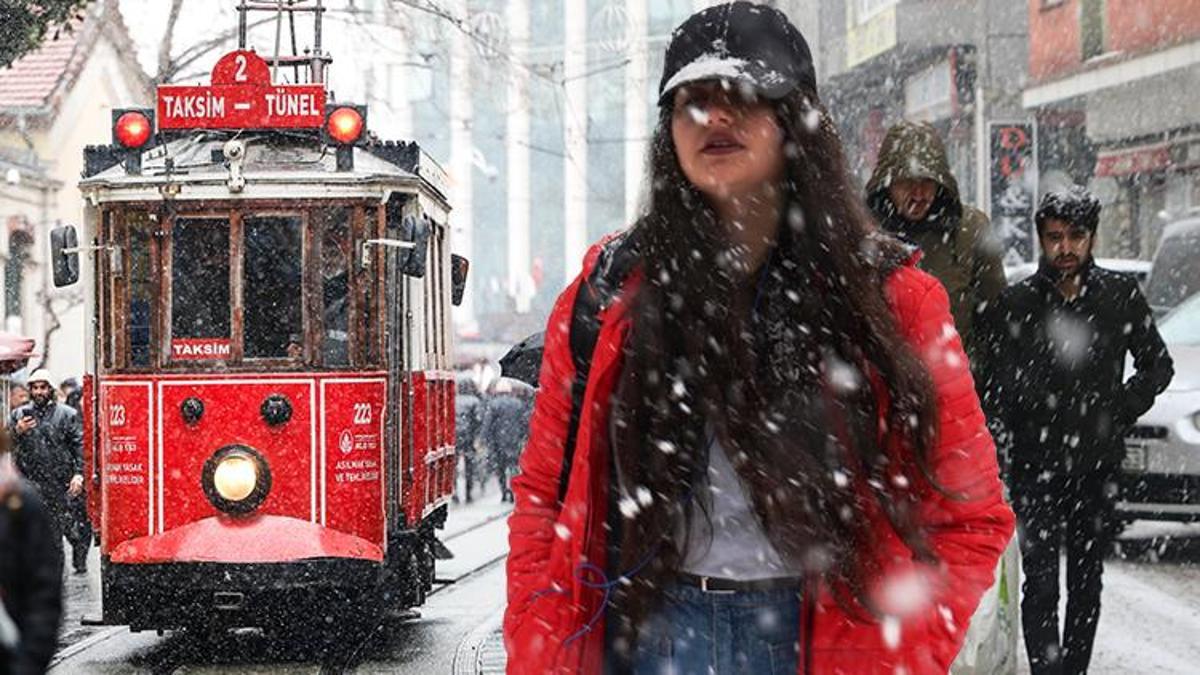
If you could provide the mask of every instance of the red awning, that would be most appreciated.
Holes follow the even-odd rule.
[[[35,343],[34,339],[13,334],[0,332],[0,374],[8,374],[23,368],[31,357],[35,356],[34,349]]]
[[[1169,142],[1159,144],[1103,151],[1098,154],[1095,172],[1096,177],[1110,177],[1160,171],[1169,167],[1171,163]]]

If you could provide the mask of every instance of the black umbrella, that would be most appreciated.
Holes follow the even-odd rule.
[[[500,360],[501,372],[502,376],[515,379],[537,388],[544,347],[544,332],[538,332],[524,339],[509,350]]]

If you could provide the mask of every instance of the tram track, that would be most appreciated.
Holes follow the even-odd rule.
[[[342,673],[353,669],[361,660],[371,642],[381,637],[381,631],[393,626],[403,626],[420,621],[421,613],[416,608],[409,617],[391,615],[382,617],[350,644],[314,661],[322,674]],[[63,648],[54,655],[50,667],[66,666],[112,639],[128,632],[124,626],[111,626]],[[459,570],[448,578],[440,579],[426,595],[426,599],[440,596],[445,592],[493,568],[507,557],[507,549],[499,553],[486,555],[463,570]],[[141,665],[156,673],[169,673],[186,664],[178,662],[180,646],[191,646],[192,638],[173,632],[165,639],[175,645],[168,649],[162,660],[152,658]],[[511,511],[507,509],[501,512],[489,515],[460,529],[445,534],[442,543],[450,545],[508,517]]]
[[[322,663],[319,671],[321,675],[339,675],[355,667],[362,659],[363,652],[377,637],[380,630],[387,626],[392,617],[384,616],[359,640],[344,654],[333,654],[332,658]],[[507,558],[508,552],[504,552],[491,557],[452,579],[438,584],[426,595],[427,599],[456,586],[461,582],[466,581],[487,571]],[[420,619],[419,610],[415,610],[414,615],[407,621],[416,621]],[[482,523],[467,529],[476,529],[488,523]],[[495,521],[498,517],[489,520]]]

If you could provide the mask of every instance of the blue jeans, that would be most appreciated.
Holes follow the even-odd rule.
[[[798,647],[800,628],[800,595],[798,590],[782,590],[724,593],[705,592],[696,587],[674,584],[664,589],[664,604],[642,624],[633,658],[633,672],[637,675],[761,675],[796,675],[798,668]]]

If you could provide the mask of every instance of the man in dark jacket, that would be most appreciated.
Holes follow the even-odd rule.
[[[82,429],[80,417],[71,407],[57,403],[50,373],[43,368],[31,374],[28,383],[31,401],[10,413],[9,426],[15,445],[14,460],[18,469],[37,489],[59,535],[55,540],[61,552],[61,536],[69,531],[71,519],[67,498],[83,495],[82,459]]]
[[[510,502],[514,499],[510,486],[510,477],[515,471],[520,452],[527,439],[532,408],[532,395],[527,395],[523,385],[514,385],[503,379],[485,405],[481,431],[481,439],[498,479],[502,495],[502,501]]]
[[[56,648],[58,629],[62,611],[61,554],[53,541],[58,537],[36,489],[20,478],[11,461],[8,438],[0,433],[0,673],[15,675],[32,675],[44,672]]]
[[[1022,606],[1024,635],[1033,673],[1085,673],[1089,661],[1099,612],[1103,558],[1109,545],[1115,475],[1124,455],[1123,436],[1171,381],[1174,366],[1135,278],[1095,266],[1091,253],[1100,210],[1099,202],[1079,187],[1045,196],[1035,217],[1043,254],[1037,274],[1005,291],[988,321],[987,333],[994,341],[997,354],[986,393],[1014,438],[1010,487],[1019,521],[1025,580]],[[1067,542],[1067,618],[1061,641],[1058,622],[1059,554],[1064,534]],[[1135,374],[1127,380],[1124,376],[1127,352],[1133,354]]]
[[[464,499],[467,503],[471,503],[473,487],[478,475],[477,449],[479,432],[483,413],[483,405],[474,381],[469,377],[463,377],[458,380],[455,404],[455,442],[457,455],[462,458],[465,487]],[[458,500],[457,493],[453,499]]]
[[[73,570],[79,575],[87,572],[87,559],[94,534],[88,514],[86,494],[82,492],[68,498],[68,508],[70,516],[69,526],[64,532],[71,545],[72,551]],[[63,403],[74,410],[77,414],[82,415],[82,389],[77,379],[72,377],[62,381],[59,387],[63,397]]]
[[[904,121],[890,128],[881,146],[877,165],[867,185],[867,202],[885,230],[920,248],[922,256],[919,266],[937,278],[947,290],[956,327],[974,366],[979,352],[974,327],[976,318],[1005,288],[1005,278],[998,247],[990,235],[990,225],[985,214],[962,202],[956,179],[951,172],[945,148],[936,130],[929,124]]]

